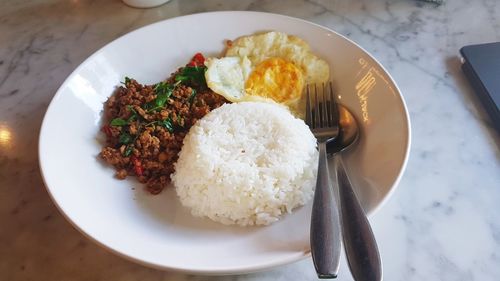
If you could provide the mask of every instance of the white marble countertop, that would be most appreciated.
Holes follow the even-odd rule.
[[[286,14],[315,22],[340,32],[366,48],[388,69],[404,94],[411,116],[413,136],[409,163],[398,189],[383,209],[371,218],[383,260],[385,280],[481,280],[500,280],[500,142],[461,71],[458,51],[462,45],[500,40],[500,3],[493,0],[450,0],[441,6],[408,0],[373,1],[369,0],[294,0],[290,1],[252,0],[229,1],[219,0],[174,0],[158,8],[144,10],[129,8],[119,1],[63,0],[12,1],[2,0],[0,4],[0,280],[285,280],[316,280],[311,260],[305,260],[265,272],[239,276],[214,277],[192,276],[150,269],[122,259],[92,243],[71,226],[56,209],[45,190],[38,168],[37,143],[41,120],[54,93],[69,73],[88,56],[108,42],[127,32],[150,23],[180,15],[217,10],[252,10]],[[339,280],[352,280],[344,260]]]

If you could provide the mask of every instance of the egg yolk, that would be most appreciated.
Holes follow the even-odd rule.
[[[300,99],[304,85],[304,80],[302,72],[296,65],[281,58],[269,58],[257,65],[250,74],[245,83],[245,88],[247,95],[254,96],[258,96],[271,99],[276,102],[286,104]]]

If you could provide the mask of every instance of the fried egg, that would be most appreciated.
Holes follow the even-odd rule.
[[[266,33],[241,37],[232,42],[226,51],[224,58],[208,58],[204,64],[208,67],[205,76],[209,88],[233,102],[263,100],[270,100],[293,108],[301,98],[303,89],[305,84],[326,82],[329,77],[329,66],[325,61],[320,59],[312,53],[308,44],[298,37],[279,32],[270,32]]]
[[[256,66],[252,66],[250,60],[246,57],[224,57],[219,59],[209,58],[206,63],[207,69],[205,75],[208,87],[217,93],[222,95],[227,99],[233,102],[265,100],[269,99],[279,103],[288,104],[299,99],[304,85],[303,75],[300,69],[292,63],[280,58],[270,58],[262,62]]]

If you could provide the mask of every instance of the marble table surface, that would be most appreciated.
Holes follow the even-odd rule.
[[[187,275],[147,268],[123,259],[95,245],[71,226],[57,210],[48,196],[40,175],[37,156],[37,141],[42,118],[52,97],[67,75],[89,55],[110,41],[132,30],[150,23],[180,15],[217,10],[248,10],[273,12],[301,18],[329,27],[350,38],[371,52],[390,72],[401,89],[408,106],[412,123],[412,146],[408,166],[397,190],[387,204],[370,219],[381,251],[385,280],[411,281],[416,280],[500,280],[500,136],[493,129],[460,69],[459,48],[467,44],[500,41],[500,2],[493,0],[450,0],[441,6],[410,0],[288,0],[174,0],[158,8],[141,10],[128,7],[117,0],[110,1],[56,0],[14,1],[0,0],[0,280],[301,280],[316,280],[311,258],[264,272],[238,276],[212,277]],[[343,259],[339,280],[353,280]]]

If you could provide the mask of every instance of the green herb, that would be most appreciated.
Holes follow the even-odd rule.
[[[160,107],[164,106],[164,105],[168,99],[172,94],[174,89],[174,86],[166,83],[165,82],[161,82],[157,84],[156,84],[154,88],[155,91],[157,95],[155,102],[156,107]]]
[[[183,123],[182,125],[183,119],[181,115],[178,115],[177,118],[177,122],[178,126],[183,127]]]
[[[172,121],[169,117],[168,119],[160,121],[157,122],[157,124],[161,126],[166,128],[169,132],[173,132],[174,129],[173,128]]]
[[[130,111],[132,113],[128,119],[126,121],[127,124],[129,124],[136,120],[139,116],[137,112],[132,105],[127,105],[126,107],[128,111]]]
[[[122,133],[119,137],[119,142],[122,144],[128,144],[132,142],[133,141],[133,137],[130,134],[126,133]]]
[[[185,83],[190,83],[195,84],[201,86],[206,86],[205,73],[205,72],[207,68],[204,66],[185,66],[180,72],[180,73],[175,76],[175,81]]]
[[[133,144],[128,144],[124,152],[124,156],[127,157],[132,153],[134,147]]]
[[[148,112],[154,111],[163,108],[165,104],[169,98],[172,94],[174,89],[177,84],[177,83],[173,85],[165,83],[166,82],[159,82],[161,83],[157,83],[154,87],[154,90],[156,94],[157,95],[155,100],[150,102],[145,103],[145,104],[141,107]]]
[[[127,133],[122,133],[119,137],[119,142],[123,144],[127,144],[126,148],[123,154],[126,158],[127,157],[133,152],[134,146],[135,141],[137,140],[141,133],[142,132],[139,132],[139,133],[135,135],[135,137]],[[138,130],[141,131],[142,131],[142,128],[140,124]]]
[[[134,121],[136,120],[137,116],[136,112],[135,114],[134,112],[127,120],[128,125],[129,124]]]
[[[191,88],[192,92],[188,99],[188,101],[190,105],[192,104],[195,97],[197,93],[195,89]]]
[[[121,82],[123,85],[128,86],[126,85],[130,83],[132,79],[126,76],[125,75],[124,82]]]
[[[116,118],[114,119],[110,122],[111,127],[112,126],[123,126],[128,124],[127,121],[124,120],[120,118]]]
[[[158,95],[155,101],[156,107],[163,107],[164,105],[168,99],[170,95],[163,94],[159,94],[161,95]]]
[[[148,102],[146,103],[142,106],[144,110],[145,110],[149,111],[155,108],[155,106],[154,102]]]

